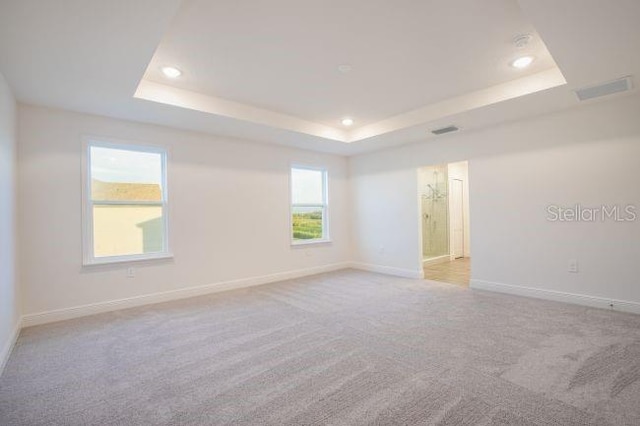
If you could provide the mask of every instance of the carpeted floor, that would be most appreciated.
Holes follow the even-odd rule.
[[[291,281],[24,329],[0,381],[0,425],[8,425],[352,425],[640,425],[640,316],[471,290],[452,285],[397,278],[357,271],[342,271]]]

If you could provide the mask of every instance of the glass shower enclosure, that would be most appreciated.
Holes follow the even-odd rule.
[[[449,237],[448,210],[449,206],[448,189],[448,166],[446,164],[426,167],[419,169],[419,191],[421,206],[422,244],[423,262],[427,263],[447,258],[449,254]]]

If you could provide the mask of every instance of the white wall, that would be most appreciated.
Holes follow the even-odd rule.
[[[640,97],[633,95],[606,102],[598,102],[558,113],[468,133],[460,133],[388,150],[357,156],[349,159],[352,190],[355,257],[357,261],[415,273],[420,269],[416,188],[416,167],[469,159],[472,277],[476,284],[497,283],[635,302],[640,302],[637,265],[640,254],[640,221],[629,223],[553,223],[547,221],[546,206],[552,203],[570,206],[578,202],[588,205],[640,203],[640,166]],[[581,271],[574,275],[566,270],[569,259],[578,259]],[[376,249],[383,246],[386,250],[382,253]]]
[[[19,145],[18,150],[19,192],[20,266],[25,315],[240,279],[337,264],[350,260],[347,159],[343,157],[209,136],[167,128],[57,110],[20,105],[19,110]],[[175,257],[170,261],[154,261],[136,264],[136,278],[126,278],[126,265],[81,267],[81,151],[83,134],[159,145],[169,149],[168,182],[170,210],[170,244]],[[289,168],[291,162],[327,166],[329,175],[331,244],[291,248],[289,236]]]
[[[445,136],[420,143],[349,158],[235,140],[40,107],[19,106],[18,153],[19,264],[24,313],[28,315],[244,278],[336,265],[352,260],[389,272],[419,277],[421,272],[417,167],[469,159],[472,271],[474,282],[498,283],[640,302],[640,291],[634,266],[640,253],[640,223],[559,224],[546,221],[546,206],[551,203],[567,204],[640,203],[638,158],[640,153],[640,96],[631,96],[484,130]],[[86,134],[165,146],[170,154],[169,177],[171,240],[174,260],[136,264],[136,278],[126,278],[126,265],[81,267],[81,137]],[[329,168],[332,244],[294,249],[289,244],[288,170],[291,162],[324,165]],[[574,258],[580,261],[580,273],[568,274],[567,261]]]
[[[16,107],[15,100],[2,74],[0,74],[0,375],[14,339],[20,316],[20,306],[15,267],[15,154],[16,136],[15,127],[16,118],[15,113]]]
[[[410,167],[388,167],[383,157],[379,154],[372,156],[350,157],[350,169],[352,230],[354,260],[360,264],[367,265],[373,270],[418,278],[423,277],[420,230],[419,225],[420,215],[418,179],[417,169]]]

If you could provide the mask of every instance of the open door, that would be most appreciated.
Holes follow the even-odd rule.
[[[464,224],[463,185],[463,181],[458,179],[451,179],[450,184],[450,194],[451,200],[450,204],[451,208],[450,214],[451,228],[451,241],[452,245],[451,250],[451,256],[455,259],[464,257]]]

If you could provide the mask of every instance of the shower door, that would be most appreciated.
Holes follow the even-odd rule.
[[[448,197],[448,174],[446,165],[440,165],[421,168],[419,172],[420,180],[420,189],[422,224],[422,248],[424,260],[433,259],[449,255]]]

